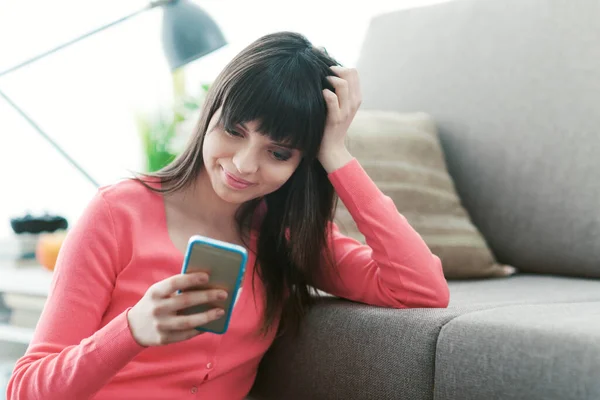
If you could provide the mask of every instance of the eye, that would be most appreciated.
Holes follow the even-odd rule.
[[[275,151],[271,151],[272,156],[277,160],[280,161],[286,161],[291,158],[291,153],[287,151],[283,151],[273,150]]]
[[[236,137],[242,137],[244,136],[240,133],[232,129],[225,129],[225,130],[229,136]]]

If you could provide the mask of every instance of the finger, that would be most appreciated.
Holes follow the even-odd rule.
[[[171,312],[202,304],[225,300],[228,296],[227,292],[221,289],[215,289],[211,290],[197,290],[185,292],[175,296],[172,296],[166,299],[162,300],[156,309],[158,314],[165,312]]]
[[[352,106],[358,108],[362,100],[362,96],[361,92],[360,81],[358,73],[356,69],[350,69],[345,79],[349,82],[351,102]]]
[[[151,296],[156,299],[169,297],[170,295],[179,290],[183,290],[190,289],[208,282],[208,275],[205,273],[191,273],[189,274],[178,274],[158,282],[151,287],[150,291]]]
[[[350,81],[352,104],[355,110],[359,108],[362,102],[362,94],[359,75],[357,71],[353,69],[353,73],[351,75]]]
[[[317,46],[318,51],[319,50],[323,53],[327,55],[329,55],[329,54],[324,46]]]
[[[195,329],[189,329],[182,331],[174,331],[166,333],[164,335],[160,342],[160,344],[164,345],[184,341],[190,339],[201,334],[206,333]]]
[[[331,66],[330,69],[334,74],[348,82],[350,90],[350,98],[361,98],[360,91],[360,87],[359,76],[358,72],[356,68],[347,68],[339,66]]]
[[[339,77],[345,80],[352,69],[336,65],[334,65],[330,67],[330,69],[334,74],[334,75]]]
[[[348,111],[350,106],[349,91],[348,82],[342,78],[333,76],[328,76],[327,79],[331,83],[335,90],[335,94],[337,98],[339,105],[340,110],[344,111]]]
[[[333,66],[329,68],[337,75],[348,82],[349,90],[349,99],[351,109],[357,109],[362,102],[362,96],[360,84],[359,75],[357,69],[353,68],[346,68],[338,66]]]
[[[337,96],[332,91],[328,89],[323,89],[323,96],[327,105],[327,119],[332,120],[338,120],[341,118],[340,115],[342,113],[340,109],[340,105],[338,101]]]
[[[340,111],[338,99],[335,93],[328,89],[323,89],[323,95],[325,99],[327,105],[328,111],[328,116],[331,116],[331,118],[338,118]]]
[[[164,318],[158,321],[156,326],[159,331],[164,332],[184,331],[196,328],[218,319],[224,315],[223,309],[219,308],[215,308],[205,312],[188,315],[176,315]]]

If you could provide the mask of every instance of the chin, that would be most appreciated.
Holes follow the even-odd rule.
[[[213,187],[218,197],[223,201],[232,204],[242,204],[246,202],[251,199],[251,197],[240,193],[236,193],[232,191],[225,187]]]
[[[262,196],[261,194],[257,194],[256,189],[251,191],[239,191],[230,188],[218,181],[217,187],[213,186],[213,188],[218,197],[225,202],[232,204],[240,205],[247,202]]]

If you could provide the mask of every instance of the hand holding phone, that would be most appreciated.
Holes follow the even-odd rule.
[[[189,241],[181,273],[158,282],[151,286],[142,298],[127,314],[128,323],[134,339],[142,346],[157,346],[186,340],[205,332],[222,334],[227,331],[232,311],[238,296],[247,261],[247,253],[244,247],[200,236],[193,236]]]
[[[227,298],[208,301],[191,306],[180,311],[180,315],[192,315],[205,313],[214,308],[224,309],[225,313],[223,317],[197,326],[196,330],[221,334],[227,331],[233,309],[238,297],[247,261],[247,250],[241,246],[201,236],[195,235],[190,238],[181,274],[205,273],[210,277],[207,282],[192,289],[201,290],[222,290],[228,293]],[[180,292],[185,295],[186,290]]]
[[[188,315],[178,315],[179,311],[192,304],[208,304],[221,300],[226,293],[219,289],[212,289],[192,290],[208,282],[209,278],[207,274],[199,272],[192,274],[179,274],[160,281],[151,286],[137,304],[128,311],[127,317],[130,330],[137,343],[145,347],[162,345],[186,340],[203,333],[195,328],[221,318],[224,314],[224,309],[217,307],[207,308],[204,312]]]

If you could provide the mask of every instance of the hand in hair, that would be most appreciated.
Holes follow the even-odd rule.
[[[334,88],[335,93],[328,89],[323,89],[323,95],[327,104],[328,112],[324,134],[319,152],[318,159],[328,173],[332,172],[349,162],[352,158],[345,145],[345,138],[349,127],[362,101],[358,74],[355,68],[347,68],[336,66],[329,67],[336,76],[329,76],[328,79]]]

